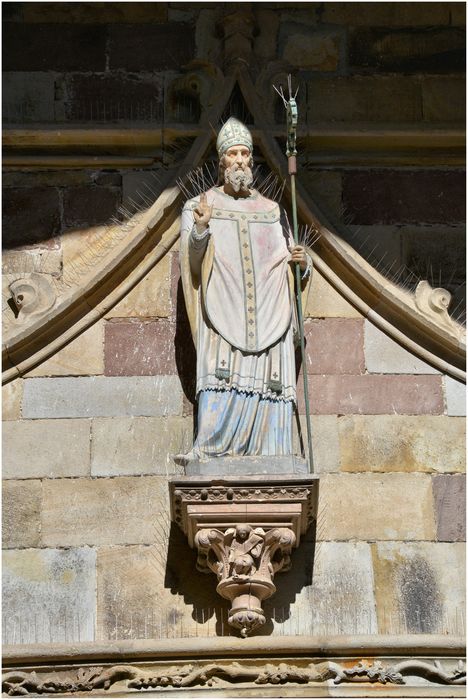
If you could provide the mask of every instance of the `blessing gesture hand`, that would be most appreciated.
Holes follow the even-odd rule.
[[[193,209],[193,213],[196,226],[198,231],[200,232],[206,229],[209,223],[212,214],[213,206],[208,205],[206,192],[202,192],[200,195],[200,201],[198,205]]]

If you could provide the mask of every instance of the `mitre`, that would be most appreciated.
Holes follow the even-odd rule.
[[[238,145],[244,145],[252,152],[253,146],[253,142],[251,133],[244,124],[234,117],[230,117],[223,126],[219,132],[216,145],[219,157],[221,157],[230,147]]]

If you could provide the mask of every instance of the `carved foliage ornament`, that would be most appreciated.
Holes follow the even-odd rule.
[[[124,688],[139,690],[164,687],[183,688],[202,686],[211,686],[218,683],[240,683],[249,682],[258,685],[269,685],[323,683],[331,680],[335,684],[350,683],[407,685],[406,677],[416,678],[440,685],[464,685],[466,678],[465,664],[460,660],[455,668],[447,671],[438,660],[433,662],[406,659],[387,667],[377,660],[370,663],[362,660],[351,668],[335,661],[314,662],[301,666],[286,663],[253,665],[235,662],[186,664],[164,668],[158,667],[148,671],[129,665],[117,665],[106,668],[100,667],[87,667],[74,670],[71,676],[62,678],[60,674],[52,674],[48,671],[29,672],[13,671],[4,673],[2,686],[3,692],[10,696],[37,694],[60,694],[91,691],[97,689],[109,690],[115,683],[124,682]]]

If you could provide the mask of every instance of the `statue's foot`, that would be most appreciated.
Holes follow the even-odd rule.
[[[198,460],[198,456],[192,449],[186,454],[179,454],[173,455],[173,459],[176,464],[182,466],[186,466],[192,461]]]

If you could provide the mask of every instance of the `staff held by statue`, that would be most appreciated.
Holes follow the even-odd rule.
[[[288,79],[289,100],[285,98],[282,88],[278,89],[273,86],[282,99],[286,109],[287,117],[287,140],[286,155],[288,159],[288,173],[290,177],[294,245],[299,245],[297,213],[296,188],[297,160],[296,135],[298,120],[298,110],[296,101],[297,91],[293,96],[292,91],[291,75]],[[306,418],[309,469],[312,474],[314,467],[312,443],[312,434],[310,416],[307,369],[306,363],[304,329],[301,286],[301,273],[299,265],[295,264],[296,282],[296,299],[302,364]]]

